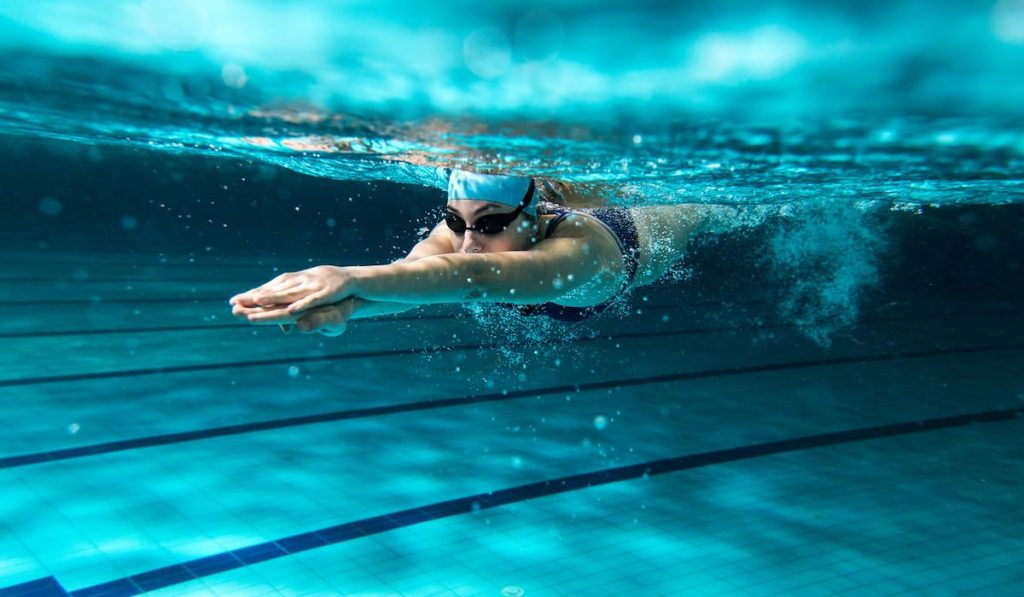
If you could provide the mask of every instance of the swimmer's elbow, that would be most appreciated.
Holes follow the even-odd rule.
[[[468,302],[486,300],[491,293],[490,288],[494,283],[493,269],[484,260],[474,260],[469,262],[469,266],[461,269],[461,273],[457,272],[458,283],[463,289],[462,296],[463,300]]]
[[[508,302],[515,303],[530,302],[537,298],[536,291],[529,281],[535,279],[536,275],[531,275],[532,268],[525,268],[520,264],[505,262],[499,259],[481,259],[475,261],[472,270],[472,279],[471,284],[467,279],[468,287],[467,300]]]

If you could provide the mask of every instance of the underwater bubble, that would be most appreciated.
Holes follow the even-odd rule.
[[[240,88],[244,87],[247,81],[247,76],[243,67],[239,65],[230,63],[223,66],[221,72],[222,80],[226,86],[234,88]]]
[[[78,433],[79,432],[81,428],[79,424],[77,423],[73,423],[69,425],[68,424],[67,431],[68,433],[73,435]]]
[[[288,368],[288,375],[292,378],[297,378],[300,374],[301,372],[299,367],[293,365]]]
[[[56,216],[62,213],[63,209],[61,202],[51,197],[45,197],[38,203],[38,209],[42,214],[50,216]]]
[[[481,504],[477,501],[473,501],[471,505],[471,510],[475,515],[475,513],[479,513],[481,509]]]
[[[608,424],[608,419],[603,416],[599,415],[595,417],[593,423],[596,430],[602,430],[606,428]]]
[[[134,217],[125,215],[120,220],[120,225],[123,229],[128,230],[134,230],[137,226],[137,221]]]
[[[517,456],[516,456],[511,459],[512,468],[521,469],[523,465],[523,461],[521,457]]]

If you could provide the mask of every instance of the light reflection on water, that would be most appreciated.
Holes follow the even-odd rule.
[[[1024,200],[1019,182],[1024,146],[1019,105],[1024,89],[1017,75],[1024,66],[1024,4],[899,1],[867,11],[845,1],[826,6],[794,0],[768,8],[752,3],[696,9],[656,3],[629,9],[610,3],[554,2],[541,7],[508,2],[481,5],[455,1],[420,7],[404,2],[336,4],[316,7],[297,2],[239,1],[164,3],[151,1],[79,3],[58,1],[0,4],[0,135],[65,139],[79,143],[141,146],[159,151],[252,159],[323,177],[439,185],[434,166],[520,172],[603,186],[608,197],[635,204],[689,202],[778,204],[826,198],[903,204],[1008,203]]]

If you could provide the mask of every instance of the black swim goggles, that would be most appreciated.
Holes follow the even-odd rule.
[[[463,233],[467,230],[475,231],[487,235],[497,234],[503,232],[531,202],[535,188],[535,184],[532,179],[521,203],[513,212],[485,215],[478,218],[474,226],[468,226],[464,219],[450,211],[445,214],[445,221],[450,230],[459,234]]]

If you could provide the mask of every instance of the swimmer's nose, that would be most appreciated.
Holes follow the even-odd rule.
[[[483,247],[482,247],[478,233],[474,231],[466,230],[462,246],[462,251],[466,253],[477,253],[482,252]]]

